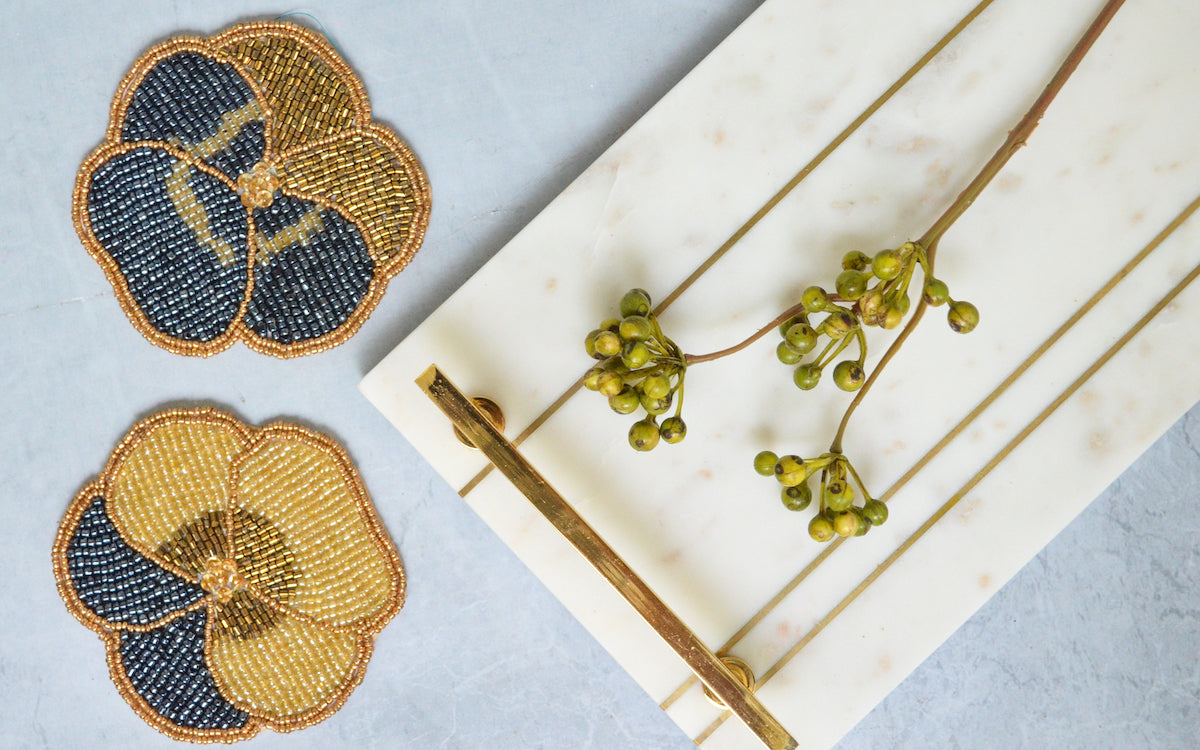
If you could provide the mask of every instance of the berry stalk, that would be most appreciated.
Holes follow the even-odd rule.
[[[685,363],[689,366],[719,359],[736,353],[746,348],[774,329],[790,319],[803,309],[803,303],[799,303],[786,310],[770,322],[741,342],[725,349],[701,355],[695,355],[689,354],[685,355]]]
[[[917,244],[925,248],[928,263],[927,272],[932,276],[938,243],[943,236],[972,204],[1018,150],[1023,147],[1042,119],[1049,106],[1126,0],[1109,0],[1079,40],[1031,107],[1011,131],[1003,143],[956,199],[922,236]],[[870,376],[848,406],[830,447],[831,452],[840,452],[842,440],[851,416],[868,393],[874,382],[923,317],[927,303],[923,297],[910,320],[887,350]]]
[[[1014,154],[1026,144],[1028,138],[1036,128],[1049,106],[1126,0],[1109,0],[1079,40],[1035,102],[1009,134],[1005,141],[997,151],[951,205],[920,239],[918,243],[926,247],[931,263],[937,244],[941,237],[970,206]]]
[[[638,451],[650,451],[661,443],[679,443],[688,432],[681,416],[685,377],[688,367],[739,353],[775,328],[781,337],[776,349],[777,360],[794,368],[793,381],[802,391],[816,388],[826,367],[833,366],[832,380],[839,389],[856,393],[844,412],[828,452],[810,459],[764,451],[755,456],[755,471],[780,481],[784,507],[794,511],[806,510],[814,496],[809,484],[819,473],[819,506],[809,525],[809,535],[821,543],[836,537],[860,536],[887,520],[887,507],[873,496],[841,448],[852,415],[930,308],[947,305],[947,322],[956,333],[970,333],[979,323],[979,312],[970,302],[952,299],[948,285],[933,274],[938,243],[1032,134],[1049,106],[1125,0],[1108,0],[1036,100],[977,174],[920,239],[869,255],[856,251],[845,254],[832,291],[813,285],[804,290],[800,301],[742,341],[725,349],[701,355],[687,354],[662,332],[647,291],[631,288],[619,302],[620,318],[607,318],[585,338],[586,352],[598,362],[583,379],[583,386],[607,398],[611,409],[621,415],[643,414],[629,429],[629,444]],[[868,377],[866,370],[866,326],[901,330]],[[919,266],[922,275],[915,307],[908,293]],[[832,366],[852,345],[858,351]],[[658,421],[674,406],[674,415]]]

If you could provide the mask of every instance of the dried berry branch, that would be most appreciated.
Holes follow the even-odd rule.
[[[812,459],[763,451],[754,458],[756,472],[774,476],[783,485],[782,502],[790,510],[805,510],[813,498],[807,481],[819,473],[820,508],[809,524],[810,535],[818,541],[861,535],[887,519],[887,507],[873,497],[841,448],[850,418],[924,316],[928,307],[946,305],[948,325],[959,334],[975,329],[980,313],[970,302],[951,299],[948,285],[933,274],[939,241],[1029,138],[1052,102],[1125,0],[1109,0],[1041,93],[1003,143],[946,210],[919,239],[869,256],[857,251],[845,254],[833,294],[818,286],[807,287],[800,301],[736,345],[709,354],[689,355],[663,334],[646,291],[636,288],[626,293],[620,302],[621,319],[609,318],[584,341],[588,354],[601,361],[584,379],[584,386],[607,396],[612,410],[625,415],[642,409],[646,414],[629,429],[629,442],[636,450],[650,451],[661,441],[677,443],[686,437],[687,428],[681,417],[685,375],[689,367],[736,354],[776,328],[782,338],[775,352],[782,363],[795,366],[792,379],[799,388],[808,391],[817,385],[825,368],[853,345],[858,357],[843,359],[834,367],[833,380],[840,389],[858,392],[845,411],[828,452]],[[912,314],[868,377],[865,370],[867,344],[863,328],[870,325],[892,330],[900,327],[912,307]],[[913,308],[908,292],[919,268],[922,278],[919,298]],[[675,413],[660,424],[656,420],[675,404]]]

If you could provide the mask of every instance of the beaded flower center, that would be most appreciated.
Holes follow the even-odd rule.
[[[264,161],[260,161],[253,167],[251,171],[240,175],[237,181],[238,190],[243,204],[252,209],[269,207],[274,202],[274,195],[280,184],[273,167]]]
[[[218,602],[227,603],[233,598],[234,594],[244,588],[245,584],[238,572],[237,566],[234,560],[212,556],[206,562],[205,572],[201,574],[199,582],[202,588],[211,594]]]
[[[217,603],[214,626],[236,638],[251,637],[272,627],[278,619],[277,612],[257,597],[264,595],[281,604],[287,604],[292,599],[299,581],[294,556],[285,543],[281,531],[264,518],[237,508],[230,519],[224,511],[212,511],[184,525],[158,548],[158,553],[167,561],[197,576],[201,586]],[[236,553],[230,558],[227,530],[232,532],[236,543]]]

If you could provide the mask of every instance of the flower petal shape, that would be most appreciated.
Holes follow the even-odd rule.
[[[396,561],[394,549],[388,544],[356,472],[337,446],[325,437],[287,425],[262,428],[253,447],[237,459],[233,504],[242,512],[258,517],[291,519],[285,531],[292,566],[300,572],[282,604],[324,625],[340,628],[357,626],[371,631],[390,619],[401,603],[403,578],[395,576]],[[245,526],[233,529],[232,540],[238,558],[261,546],[258,530]],[[246,568],[247,579],[266,592],[272,572]],[[336,526],[330,526],[328,519],[336,519]]]
[[[371,289],[375,264],[357,227],[334,210],[302,199],[279,195],[269,207],[254,210],[255,252],[252,276],[253,288],[243,322],[259,339],[246,341],[253,347],[268,350],[277,345],[318,342],[334,333],[349,321]]]
[[[147,723],[173,738],[201,742],[231,742],[253,736],[264,727],[286,732],[319,722],[338,710],[363,678],[376,635],[403,605],[405,580],[400,560],[380,523],[352,462],[333,440],[297,425],[275,424],[256,430],[213,408],[163,411],[136,424],[113,452],[99,478],[79,491],[60,524],[52,555],[56,584],[70,612],[104,640],[110,674],[121,695]]]
[[[188,49],[172,52],[160,59],[151,56],[141,65],[146,71],[129,86],[121,128],[121,140],[125,142],[154,141],[175,146],[194,158],[213,167],[233,181],[250,170],[264,157],[267,145],[264,109],[250,84],[234,65]]]
[[[330,201],[361,222],[374,259],[390,273],[399,272],[418,250],[423,234],[419,226],[424,219],[421,196],[429,191],[423,172],[403,143],[385,128],[373,126],[344,133],[304,149],[295,150],[284,155],[280,167],[280,181],[284,189]]]
[[[140,554],[125,542],[106,514],[104,497],[90,491],[81,495],[70,515],[74,515],[74,527],[62,556],[67,570],[59,577],[64,597],[78,615],[97,623],[103,622],[116,628],[150,626],[191,607],[204,598],[205,591],[199,586],[171,573]]]
[[[225,698],[219,690],[206,662],[205,651],[208,610],[201,608],[158,628],[144,632],[121,632],[117,647],[110,652],[110,668],[127,699],[141,710],[142,715],[168,734],[178,739],[207,740],[242,736],[245,730],[252,734],[257,731],[250,714]]]
[[[212,44],[245,69],[259,86],[268,109],[276,115],[271,120],[270,134],[275,152],[280,153],[331,136],[358,125],[364,125],[370,120],[370,110],[367,98],[358,79],[323,38],[301,27],[270,24],[247,24],[230,30],[212,40]]]
[[[93,250],[104,267],[128,316],[154,339],[182,342],[182,346],[217,344],[232,334],[247,292],[246,259],[250,224],[248,214],[238,197],[210,170],[180,158],[162,147],[147,145],[104,150],[86,175],[84,211],[76,216],[94,240]],[[132,224],[139,230],[127,231]]]
[[[211,409],[188,412],[165,412],[138,425],[111,458],[105,472],[109,516],[128,542],[144,555],[197,580],[209,555],[224,552],[226,542],[223,529],[212,524],[212,514],[224,513],[229,504],[229,485],[233,460],[249,444],[248,431],[239,421]]]
[[[258,351],[281,357],[301,356],[339,345],[352,336],[376,307],[390,279],[403,269],[420,247],[429,219],[429,183],[418,161],[398,137],[373,121],[362,83],[331,46],[316,33],[285,23],[248,23],[209,38],[179,37],[158,45],[140,57],[117,90],[104,143],[84,162],[76,181],[73,218],[81,241],[103,268],[127,316],[149,341],[174,353],[209,357],[240,340]]]
[[[214,628],[210,653],[213,674],[223,693],[274,728],[286,730],[298,725],[308,725],[331,709],[336,710],[360,681],[371,652],[371,643],[353,632],[331,631],[306,622],[292,615],[282,614],[269,630],[250,638],[235,637],[230,631]]]

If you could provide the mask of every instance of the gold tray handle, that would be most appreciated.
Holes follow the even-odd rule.
[[[704,684],[770,750],[793,750],[798,743],[747,687],[679,618],[586,522],[495,427],[484,412],[455,386],[434,364],[415,381],[446,415],[458,431],[477,447],[624,598],[682,659]]]

